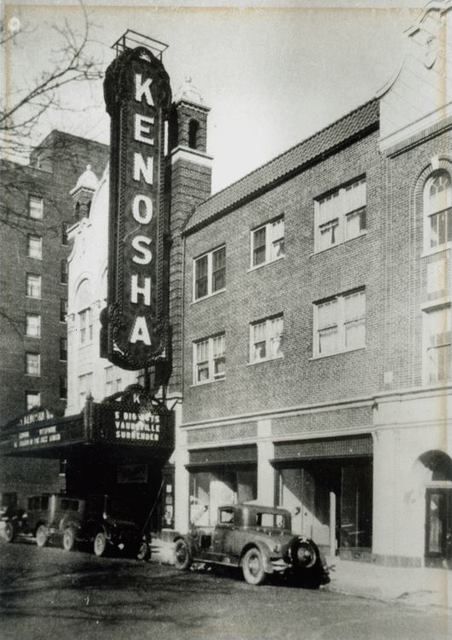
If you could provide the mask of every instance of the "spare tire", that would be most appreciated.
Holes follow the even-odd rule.
[[[320,559],[320,554],[318,549],[313,541],[305,538],[297,537],[292,542],[290,546],[290,556],[294,568],[300,571],[312,569],[317,565]]]

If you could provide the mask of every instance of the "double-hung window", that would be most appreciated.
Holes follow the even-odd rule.
[[[28,297],[40,299],[41,297],[41,284],[42,280],[41,275],[27,273],[26,276],[26,294]]]
[[[42,219],[44,211],[44,205],[43,200],[41,197],[30,195],[29,198],[29,217],[35,219]]]
[[[41,338],[41,316],[38,314],[26,314],[26,336],[28,337]]]
[[[26,404],[26,410],[28,411],[41,405],[41,396],[40,392],[31,392],[27,391],[25,394]]]
[[[425,251],[445,247],[452,243],[452,185],[450,176],[444,169],[434,173],[426,185],[424,192],[424,211],[425,215],[424,240],[424,247]]]
[[[314,356],[322,356],[355,349],[365,347],[366,337],[366,302],[364,289],[350,293],[342,294],[314,304]]]
[[[194,260],[194,300],[200,299],[225,289],[226,283],[226,247],[222,246],[201,256]]]
[[[42,237],[35,235],[28,235],[27,242],[27,253],[28,257],[40,260],[42,260]]]
[[[251,231],[251,267],[255,267],[272,262],[284,256],[285,252],[284,238],[285,234],[284,217],[280,217],[261,226]]]
[[[283,356],[282,346],[283,336],[283,314],[255,322],[250,324],[250,363],[254,363],[272,359],[278,358]]]
[[[214,381],[225,377],[225,334],[221,334],[198,341],[194,343],[194,384],[199,384]]]
[[[31,353],[27,352],[25,355],[25,366],[26,374],[30,376],[41,376],[40,362],[41,364],[40,357],[40,353]]]
[[[366,208],[366,178],[361,178],[351,183],[337,189],[316,201],[315,206],[315,251],[321,251],[361,235],[366,232],[367,227]]]
[[[426,384],[432,384],[446,382],[452,378],[452,314],[450,306],[438,308],[429,310],[425,315],[425,330],[424,337],[425,350],[424,367]]]

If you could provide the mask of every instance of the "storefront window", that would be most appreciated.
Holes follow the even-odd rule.
[[[255,468],[237,470],[223,469],[214,469],[206,471],[198,471],[190,473],[190,522],[199,526],[208,526],[216,523],[218,507],[224,505],[249,501],[257,498],[257,472]]]

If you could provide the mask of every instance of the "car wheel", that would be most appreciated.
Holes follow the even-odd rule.
[[[5,540],[5,541],[9,543],[13,541],[15,536],[15,530],[14,525],[10,522],[6,522],[4,526],[3,532],[3,536]]]
[[[104,532],[98,532],[95,537],[93,547],[94,553],[97,557],[101,557],[105,555],[107,547],[107,541],[106,536]]]
[[[312,569],[318,561],[319,555],[314,545],[308,541],[304,540],[305,541],[296,540],[292,547],[292,556],[294,564],[298,570]]]
[[[46,526],[44,525],[39,525],[36,531],[36,542],[37,546],[41,548],[45,546],[47,544],[48,538],[48,531]]]
[[[146,561],[150,560],[151,554],[151,552],[148,543],[144,540],[140,545],[136,554],[136,558],[141,561]]]
[[[259,585],[263,583],[266,577],[263,559],[261,551],[255,547],[248,550],[243,557],[241,565],[244,578],[247,583],[254,585]]]
[[[63,549],[68,552],[74,550],[75,546],[76,538],[74,529],[71,527],[69,527],[64,530],[62,542]]]
[[[182,570],[188,570],[192,564],[192,560],[188,545],[186,541],[180,538],[175,544],[175,565],[177,569]]]

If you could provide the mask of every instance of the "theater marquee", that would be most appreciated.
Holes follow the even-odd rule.
[[[164,126],[171,97],[169,78],[160,60],[144,47],[124,50],[107,69],[104,87],[106,107],[111,119],[109,242],[108,295],[107,309],[102,318],[101,353],[113,363],[125,369],[136,370],[147,367],[166,354],[168,337],[167,291],[168,283],[165,241],[167,223],[164,209],[163,186]]]

